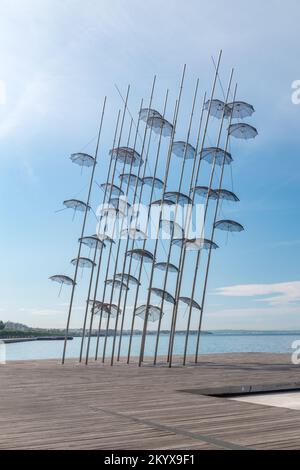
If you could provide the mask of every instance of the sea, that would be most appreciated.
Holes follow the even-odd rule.
[[[221,354],[239,352],[291,353],[300,348],[300,332],[230,332],[213,332],[201,335],[200,348],[200,354]],[[1,355],[6,361],[21,360],[60,359],[62,354],[63,344],[64,342],[60,340],[50,341],[36,341],[16,343],[1,345]],[[71,358],[78,358],[82,338],[76,337],[68,341],[66,357]],[[185,334],[175,334],[173,354],[183,354],[185,343]],[[165,355],[168,349],[169,337],[167,334],[161,334],[159,344],[158,355]],[[145,348],[145,355],[152,355],[155,349],[156,335],[148,335]],[[140,347],[141,335],[134,335],[132,341],[131,356],[138,356]],[[188,354],[195,354],[197,334],[190,334],[188,344]],[[128,350],[129,336],[124,336],[121,345],[121,356],[126,356]],[[110,357],[112,348],[112,337],[108,337],[106,348],[106,357]],[[90,347],[90,357],[94,357],[96,346],[96,338],[92,337]],[[101,336],[99,346],[99,356],[102,357],[103,351],[104,338]],[[118,349],[118,342],[116,342],[116,352]],[[86,340],[83,348],[86,349]]]

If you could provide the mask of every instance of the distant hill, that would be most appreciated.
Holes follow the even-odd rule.
[[[65,329],[57,329],[35,328],[30,327],[24,324],[12,322],[7,322],[5,323],[0,321],[0,338],[9,337],[19,337],[46,336],[59,336],[65,334]],[[76,337],[82,337],[82,329],[72,329],[72,327],[69,331],[69,335]],[[114,329],[108,329],[108,336],[114,335],[115,331]],[[141,335],[143,331],[135,329],[133,333],[136,335]],[[149,330],[148,333],[150,335],[156,335],[158,331],[154,330],[153,331]],[[123,334],[126,336],[130,335],[130,330],[123,330]],[[99,331],[95,329],[92,332],[92,336],[97,336]],[[106,329],[101,329],[100,336],[104,336],[106,333]],[[161,330],[161,334],[169,334],[169,330]],[[186,334],[186,332],[184,331],[177,330],[176,334]],[[201,334],[211,334],[213,333],[205,331]],[[198,332],[191,330],[190,333],[192,335]]]
[[[25,335],[32,336],[42,336],[46,335],[48,336],[65,335],[65,329],[53,328],[54,329],[40,328],[34,328],[21,323],[9,322],[4,322],[0,320],[0,338],[6,335],[16,337],[20,332],[20,337],[24,337]],[[252,335],[290,335],[300,334],[299,330],[295,331],[291,330],[283,331],[285,330],[234,330],[229,329],[225,330],[220,330],[202,331],[201,334],[206,335],[241,335],[245,336]],[[82,328],[71,328],[68,333],[76,338],[82,336]],[[175,332],[179,335],[186,335],[186,330],[178,330]],[[136,335],[141,335],[143,331],[136,329],[132,332]],[[114,335],[115,329],[108,329],[108,336]],[[156,335],[157,331],[155,330],[149,330],[147,334],[152,335]],[[93,329],[92,336],[97,336],[99,330]],[[126,336],[130,334],[130,330],[123,330],[123,334]],[[106,334],[106,329],[101,329],[100,335],[102,336]],[[194,330],[190,330],[190,335],[196,335],[198,331]],[[169,330],[161,330],[161,334],[169,334]]]
[[[5,324],[4,322],[4,330],[8,330],[13,331],[11,330],[20,331],[29,331],[32,329],[26,325],[19,323],[10,322],[6,322]]]

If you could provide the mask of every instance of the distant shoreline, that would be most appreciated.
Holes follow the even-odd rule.
[[[40,337],[27,337],[29,338],[24,337],[18,338],[19,337],[11,338],[1,338],[0,341],[6,344],[11,344],[27,342],[40,341],[53,341],[64,340],[64,336],[53,336],[45,337],[47,336],[42,336]],[[69,336],[67,340],[73,340],[73,337]]]
[[[2,329],[2,335],[0,335],[0,342],[7,344],[40,341],[61,341],[65,339],[64,334],[46,335],[39,331],[36,335],[35,332],[30,330],[28,333],[24,331],[20,332],[9,332],[5,335]],[[286,331],[274,330],[214,330],[212,331],[205,331],[201,332],[201,335],[228,336],[290,336],[295,336],[299,335],[300,339],[300,331],[284,330]],[[68,340],[72,340],[75,338],[81,338],[82,334],[80,333],[68,335]],[[187,331],[181,330],[176,332],[176,335],[185,335]],[[136,330],[134,332],[134,336],[138,336],[142,335],[142,331]],[[158,333],[155,330],[146,332],[149,335],[155,335]],[[170,331],[165,330],[161,331],[161,335],[168,335]],[[114,336],[114,331],[110,330],[108,332],[108,337]],[[123,336],[128,336],[131,332],[127,330],[123,332]],[[196,330],[191,330],[190,335],[192,336],[198,333]],[[97,333],[93,331],[92,337],[96,337]],[[105,336],[105,332],[101,332],[100,337]]]

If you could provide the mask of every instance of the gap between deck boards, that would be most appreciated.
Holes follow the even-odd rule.
[[[175,434],[180,435],[187,437],[210,444],[221,447],[227,450],[255,450],[254,448],[240,445],[229,442],[224,440],[201,434],[170,426],[165,425],[149,420],[134,417],[127,414],[122,413],[98,407],[88,407],[94,411],[100,411],[104,413],[109,415],[127,419],[133,422],[141,424],[164,431],[171,432]]]

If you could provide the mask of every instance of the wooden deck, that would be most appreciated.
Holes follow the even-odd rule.
[[[292,366],[290,356],[261,354],[226,354],[228,355],[202,356],[200,364],[169,369],[165,366],[156,367],[119,364],[111,367],[96,362],[87,367],[70,361],[63,366],[54,361],[16,362],[0,365],[0,449],[181,449],[300,449],[300,411],[239,402],[227,398],[202,395],[204,389],[227,387],[283,385],[289,386],[300,385],[300,366]]]

